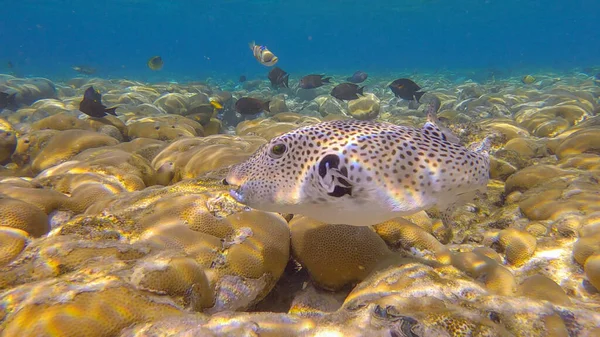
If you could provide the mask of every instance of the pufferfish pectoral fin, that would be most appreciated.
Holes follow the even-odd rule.
[[[454,223],[452,215],[457,208],[470,202],[471,202],[477,198],[482,199],[485,197],[484,192],[479,190],[474,190],[466,192],[457,194],[453,197],[455,198],[451,204],[446,204],[439,208],[440,212],[440,218],[446,228],[450,228],[454,227]]]
[[[445,228],[451,229],[451,228],[455,227],[454,224],[455,224],[452,218],[452,215],[454,211],[454,206],[451,206],[451,207],[444,208],[446,209],[440,211],[440,218]]]
[[[329,154],[322,158],[319,164],[319,169],[320,183],[326,191],[329,196],[336,197],[341,197],[345,195],[352,195],[352,185],[348,178],[348,170],[344,167],[339,168],[340,162],[340,157],[334,154]]]
[[[348,180],[347,176],[343,172],[336,168],[328,168],[326,175],[322,178],[321,182],[323,186],[326,190],[328,195],[334,197],[341,197],[345,195],[352,195],[352,184]]]
[[[335,169],[331,171],[334,178],[333,190],[327,194],[333,197],[341,197],[345,195],[352,196],[352,184],[348,181],[346,176],[342,174],[339,170]]]

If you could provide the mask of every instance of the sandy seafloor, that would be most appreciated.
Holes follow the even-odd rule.
[[[0,74],[0,92],[17,93],[16,104],[0,113],[0,330],[3,336],[600,336],[600,87],[593,76],[574,72],[564,74],[534,73],[535,81],[525,85],[519,77],[477,83],[467,80],[456,83],[441,74],[412,76],[426,91],[423,102],[439,99],[438,118],[467,144],[495,134],[488,194],[457,209],[453,216],[456,226],[448,230],[440,223],[436,209],[369,227],[326,225],[304,217],[251,210],[235,202],[221,183],[229,165],[241,162],[271,138],[295,128],[324,120],[350,118],[373,119],[420,127],[425,121],[425,106],[396,99],[386,85],[396,78],[368,78],[365,96],[349,103],[330,97],[331,84],[315,90],[295,89],[296,80],[290,80],[292,89],[273,90],[266,79],[241,83],[215,80],[184,84],[77,78],[62,82],[39,78],[22,79]],[[84,91],[91,85],[102,93],[105,106],[118,106],[117,115],[92,120],[77,110]],[[244,95],[270,100],[271,113],[254,117],[236,116],[233,103]],[[216,112],[209,101],[219,101],[225,109]],[[346,77],[334,76],[338,84]]]

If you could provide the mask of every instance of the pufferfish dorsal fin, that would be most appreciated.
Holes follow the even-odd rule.
[[[460,144],[460,138],[454,134],[447,128],[441,125],[434,110],[433,105],[431,105],[427,111],[427,122],[424,124],[423,129],[425,133],[429,133],[435,136],[435,134],[439,134],[441,139],[455,144]]]

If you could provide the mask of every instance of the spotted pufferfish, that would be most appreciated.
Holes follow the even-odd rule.
[[[396,125],[382,122],[351,120],[328,121],[299,128],[274,138],[260,148],[246,161],[231,168],[224,182],[232,186],[229,194],[239,202],[259,210],[282,213],[301,214],[326,223],[365,226],[377,224],[401,216],[408,215],[437,206],[442,215],[442,220],[447,227],[451,225],[450,216],[455,207],[470,201],[486,192],[489,176],[489,138],[468,148],[458,144],[458,137],[450,134],[448,130],[437,125],[435,116],[430,115],[423,128]]]

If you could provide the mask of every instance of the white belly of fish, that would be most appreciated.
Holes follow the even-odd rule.
[[[477,190],[461,191],[457,194],[440,192],[434,197],[428,197],[415,200],[410,194],[406,194],[404,198],[391,197],[387,191],[380,191],[369,198],[357,198],[349,196],[342,197],[334,203],[292,205],[278,206],[272,210],[263,208],[264,210],[303,215],[328,224],[343,224],[355,226],[369,226],[378,224],[398,217],[410,215],[420,211],[436,207],[441,211],[452,205],[459,205],[472,200],[477,191],[485,192],[485,186]]]

